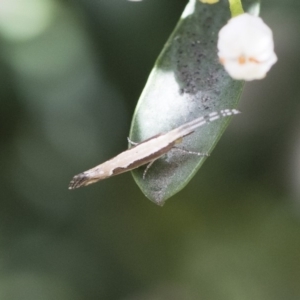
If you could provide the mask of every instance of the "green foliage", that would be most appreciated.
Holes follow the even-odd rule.
[[[265,0],[261,15],[273,29],[279,61],[264,80],[246,84],[244,95],[239,107],[243,113],[232,120],[234,124],[221,140],[210,158],[187,188],[175,195],[163,209],[154,205],[143,196],[129,173],[74,191],[67,190],[68,184],[73,175],[108,159],[125,149],[130,117],[149,70],[183,9],[185,0],[145,0],[141,2],[117,1],[62,1],[49,29],[29,41],[14,43],[1,38],[0,99],[1,146],[0,155],[0,299],[7,300],[138,300],[202,299],[217,300],[300,300],[300,219],[299,215],[300,183],[299,80],[300,76],[299,1]],[[12,0],[1,1],[1,10],[5,2],[13,4]],[[155,170],[155,163],[146,178]]]
[[[197,1],[191,0],[187,6],[177,26],[165,46],[156,63],[138,103],[132,123],[130,138],[134,141],[142,141],[156,134],[168,131],[204,114],[226,108],[232,108],[236,107],[242,91],[243,81],[236,81],[232,80],[218,61],[217,52],[217,46],[218,32],[230,17],[230,12],[226,1],[213,5],[206,5]],[[177,151],[170,151],[166,156],[156,161],[147,174],[147,179],[143,179],[144,167],[133,171],[134,178],[145,195],[152,201],[159,205],[183,188],[191,179],[207,158],[190,155],[183,155]],[[182,147],[189,150],[210,154],[223,133],[229,122],[228,117],[224,119],[202,127],[190,136],[185,138]]]

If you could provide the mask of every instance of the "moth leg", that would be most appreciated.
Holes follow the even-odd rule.
[[[173,146],[172,151],[173,149],[184,153],[197,155],[200,156],[208,156],[211,154],[207,153],[195,152],[184,149],[182,148],[174,147]]]
[[[146,175],[147,172],[156,160],[157,159],[154,160],[149,163],[148,164],[145,169],[143,173],[143,179],[145,179]]]
[[[130,144],[134,146],[138,145],[140,143],[134,142],[128,137],[127,138],[127,139],[129,143]]]

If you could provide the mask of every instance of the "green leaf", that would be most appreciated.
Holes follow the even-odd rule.
[[[227,74],[218,60],[217,53],[217,39],[220,28],[226,24],[230,17],[228,2],[222,1],[214,5],[207,5],[195,0],[190,0],[184,11],[180,20],[157,60],[142,94],[140,98],[133,118],[130,135],[132,141],[139,142],[159,133],[168,131],[205,114],[223,109],[236,107],[243,88],[243,81],[234,81]],[[132,172],[136,182],[146,196],[156,204],[161,205],[169,198],[183,188],[191,179],[207,158],[172,150],[155,162],[148,171],[144,180],[143,176],[144,166]],[[229,118],[223,118],[200,128],[192,134],[184,138],[179,147],[192,151],[210,153],[223,133],[229,122]]]

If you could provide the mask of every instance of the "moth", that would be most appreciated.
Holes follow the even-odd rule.
[[[193,133],[198,128],[206,124],[216,120],[222,117],[225,117],[240,113],[237,109],[225,109],[218,112],[213,112],[186,123],[170,131],[156,135],[139,143],[134,143],[128,139],[129,143],[134,146],[123,152],[111,159],[95,167],[73,177],[73,178],[69,185],[69,189],[73,189],[92,184],[99,181],[134,169],[147,164],[143,177],[145,177],[147,171],[154,162],[156,160],[168,152],[173,148],[176,148],[176,144],[181,143],[183,138],[188,135]],[[188,151],[181,149],[185,152],[205,156],[209,154]]]

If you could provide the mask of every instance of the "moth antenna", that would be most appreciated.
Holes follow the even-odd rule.
[[[181,133],[181,136],[185,136],[189,134],[199,127],[200,127],[206,124],[214,121],[219,119],[223,117],[226,117],[240,113],[241,112],[235,109],[223,109],[225,110],[216,111],[203,116],[193,120],[177,128],[177,131]]]

